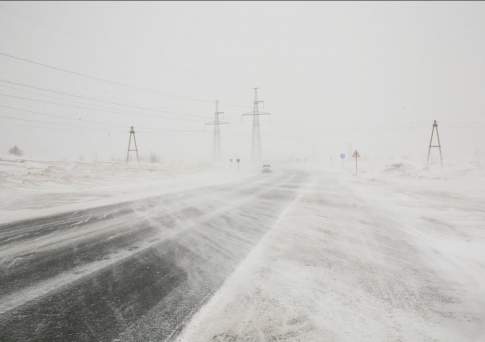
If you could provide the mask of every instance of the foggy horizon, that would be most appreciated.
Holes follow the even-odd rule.
[[[436,3],[402,2],[372,3],[295,2],[131,3],[4,2],[0,4],[0,53],[123,84],[128,86],[91,79],[0,55],[0,121],[5,132],[0,137],[0,154],[5,155],[10,147],[17,144],[29,158],[106,160],[125,158],[129,127],[134,125],[140,152],[144,157],[154,152],[164,160],[210,160],[212,151],[212,127],[204,124],[213,119],[214,101],[219,100],[223,120],[230,124],[221,127],[222,157],[249,159],[251,140],[251,120],[240,115],[252,110],[253,88],[258,86],[264,109],[272,115],[261,117],[263,158],[269,160],[309,157],[326,160],[348,150],[350,145],[369,160],[405,158],[424,164],[433,120],[438,120],[445,158],[450,161],[470,161],[484,156],[485,59],[485,47],[483,43],[485,4],[449,2]],[[61,93],[44,91],[37,88],[54,90]],[[62,93],[80,95],[79,99]]]

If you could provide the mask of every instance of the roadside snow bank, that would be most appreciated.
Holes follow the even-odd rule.
[[[476,177],[481,177],[485,175],[484,170],[479,164],[473,163],[458,164],[452,163],[447,163],[442,167],[438,165],[425,166],[416,164],[409,162],[398,162],[396,163],[388,164],[383,167],[381,172],[385,176],[403,177],[425,179],[445,179],[469,176]]]

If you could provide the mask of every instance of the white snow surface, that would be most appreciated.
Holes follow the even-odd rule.
[[[355,175],[350,163],[343,168],[325,169],[316,165],[304,167],[311,175],[296,198],[281,214],[270,230],[214,295],[187,323],[179,338],[178,342],[220,341],[485,341],[485,171],[480,165],[449,165],[426,168],[406,161],[377,166],[362,160],[359,175]],[[2,158],[0,162],[0,222],[7,222],[135,199],[207,185],[235,181],[259,171],[183,163],[162,164],[53,162]]]
[[[51,215],[64,212],[89,208],[143,198],[181,190],[185,190],[203,185],[221,184],[255,173],[251,170],[237,169],[221,166],[214,166],[207,163],[170,162],[163,163],[125,162],[77,162],[26,160],[21,158],[0,157],[0,223],[4,223],[31,218]]]
[[[298,197],[282,214],[278,221],[220,289],[192,319],[178,338],[178,342],[220,341],[485,341],[485,171],[477,165],[422,168],[406,163],[381,166],[369,171],[370,167],[363,162],[363,170],[358,177],[349,170],[324,171],[314,168],[312,181],[302,188]]]

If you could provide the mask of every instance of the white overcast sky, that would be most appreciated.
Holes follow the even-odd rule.
[[[0,56],[0,156],[16,143],[33,158],[123,158],[128,140],[128,127],[134,124],[141,154],[157,153],[165,159],[184,158],[202,159],[210,157],[212,134],[205,122],[211,120],[216,98],[230,125],[222,127],[223,153],[227,158],[236,155],[246,159],[250,153],[251,123],[239,115],[251,109],[252,87],[259,87],[265,110],[273,114],[261,120],[264,157],[268,159],[313,155],[325,159],[355,147],[367,158],[410,158],[424,160],[433,118],[439,121],[445,158],[458,160],[469,159],[478,153],[485,153],[485,30],[485,3],[477,2],[378,2],[374,3],[288,2],[181,2],[122,2],[118,3],[78,2],[5,2],[0,4],[0,52],[138,87],[154,89],[159,92],[143,91],[86,79]],[[94,101],[11,84],[19,83],[98,99]]]

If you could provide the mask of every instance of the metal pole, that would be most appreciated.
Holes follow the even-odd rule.
[[[252,130],[251,153],[251,159],[253,162],[257,162],[261,161],[262,155],[261,133],[260,130],[260,122],[259,115],[268,115],[272,113],[262,112],[259,109],[259,104],[264,102],[258,98],[258,88],[254,88],[254,95],[253,108],[252,112],[242,114],[242,116],[252,116]]]
[[[129,160],[129,155],[131,143],[131,128],[130,130],[129,137],[129,141],[127,151],[126,162],[130,161]]]
[[[219,116],[223,114],[224,113],[219,111],[218,107],[219,101],[217,100],[216,99],[215,104],[214,120],[210,122],[207,122],[206,125],[212,125],[214,126],[213,131],[213,160],[218,162],[221,158],[221,145],[220,126],[226,124],[227,124],[227,122],[221,121]]]
[[[254,88],[254,92],[255,92],[254,96],[253,113],[253,118],[252,141],[252,160],[259,163],[261,156],[261,138],[260,134],[259,115],[259,109],[258,102],[259,104],[258,95],[258,88]]]
[[[431,153],[431,149],[433,148],[437,148],[439,149],[440,159],[440,164],[442,168],[443,166],[443,159],[441,146],[439,134],[437,121],[435,120],[434,120],[432,128],[432,132],[428,149],[427,161],[427,165],[429,166]],[[433,145],[433,138],[435,130],[436,130],[437,141],[437,145]]]
[[[438,129],[438,126],[435,120],[436,126],[436,132],[438,145],[440,157],[440,164],[442,168],[443,166],[443,159],[440,140]]]
[[[430,157],[431,153],[432,143],[434,132],[435,127],[436,123],[436,121],[435,119],[432,128],[432,133],[430,139],[428,150],[427,161],[427,165],[429,166]]]
[[[213,157],[214,161],[219,161],[220,159],[220,129],[219,124],[220,126],[219,119],[219,113],[220,115],[218,108],[218,100],[216,100],[215,103],[214,123],[213,140]]]
[[[136,140],[135,133],[133,129],[133,138],[135,149],[136,156],[137,158],[137,162],[139,162],[139,157],[137,145]]]
[[[138,151],[135,134],[134,128],[132,125],[130,128],[129,137],[129,141],[128,145],[127,156],[126,160],[128,163],[130,154],[131,151],[135,151],[137,159],[137,162],[139,162],[139,156]],[[133,136],[134,149],[131,148],[131,140]]]

